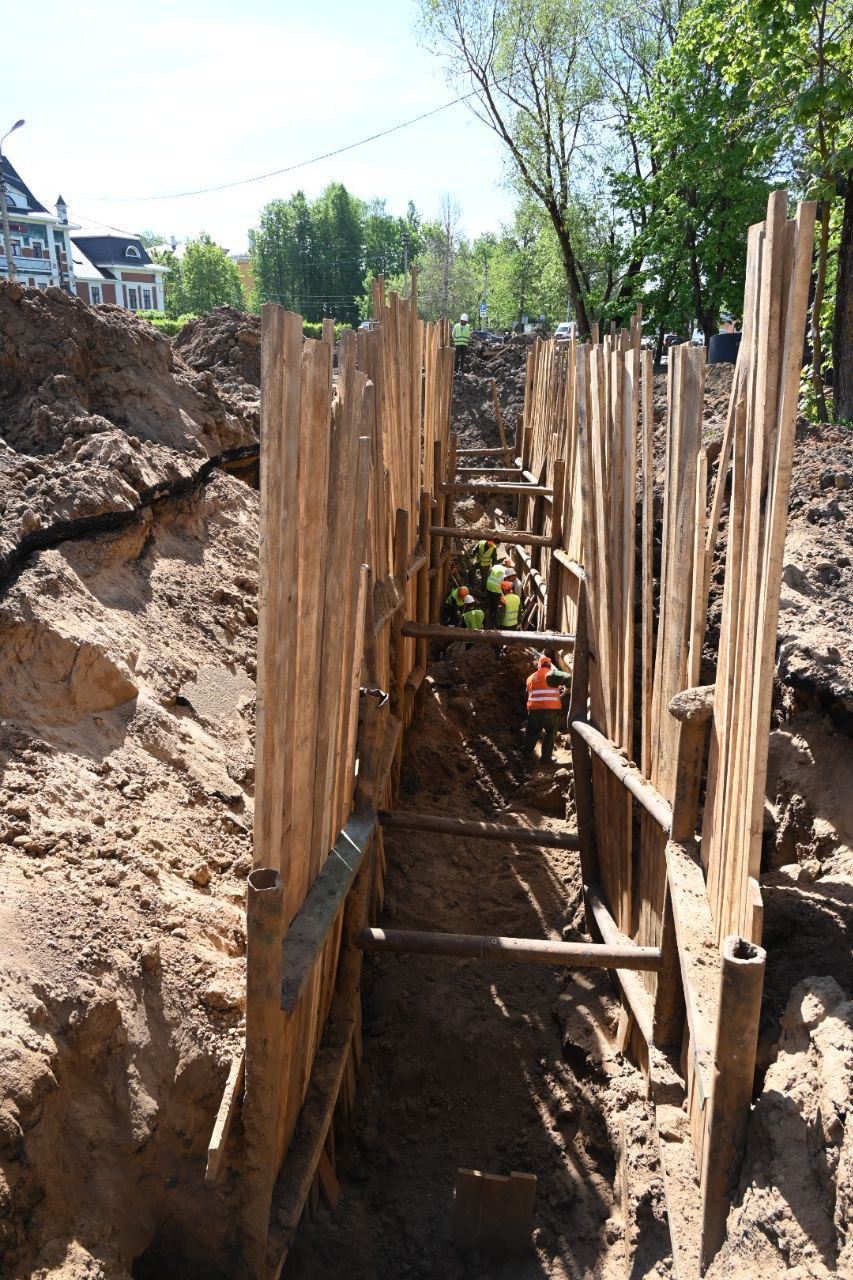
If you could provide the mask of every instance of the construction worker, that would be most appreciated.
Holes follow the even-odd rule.
[[[497,556],[497,547],[495,541],[483,539],[475,544],[472,560],[472,564],[478,573],[481,585],[481,589],[485,591],[488,574]]]
[[[506,577],[507,565],[505,561],[500,561],[489,570],[486,581],[486,611],[489,627],[495,627],[497,623],[498,609],[498,604],[502,597],[502,585]]]
[[[504,579],[501,585],[502,599],[498,601],[498,622],[501,630],[516,630],[518,627],[521,609],[521,598],[516,592],[517,579],[514,575],[511,579]]]
[[[468,322],[468,313],[462,312],[459,322],[454,325],[452,333],[455,355],[455,370],[464,371],[467,360],[467,352],[471,336],[471,328]]]
[[[483,629],[484,621],[485,616],[483,610],[478,607],[476,600],[470,593],[466,598],[464,604],[462,617],[465,627],[469,629]]]
[[[455,625],[459,624],[465,600],[471,593],[465,584],[450,590],[445,602],[445,625]]]
[[[555,669],[550,658],[543,654],[535,671],[527,680],[527,719],[523,749],[524,756],[528,758],[533,755],[536,744],[543,733],[541,760],[543,764],[552,764],[553,751],[560,720],[561,702],[561,686],[570,685],[571,677]]]

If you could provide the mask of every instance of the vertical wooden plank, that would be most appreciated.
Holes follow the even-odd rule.
[[[643,490],[642,531],[642,638],[641,645],[642,663],[641,686],[641,768],[645,777],[650,777],[652,693],[654,612],[653,595],[654,568],[653,553],[654,512],[653,497],[654,462],[653,383],[652,352],[642,351],[642,468]]]
[[[295,653],[297,581],[295,572],[282,572],[282,566],[293,566],[297,561],[298,527],[295,515],[298,504],[299,427],[301,396],[302,327],[300,318],[271,303],[262,309],[262,436],[260,470],[259,620],[258,625],[255,834],[254,839],[254,864],[282,870],[282,836],[290,820],[291,796],[285,785],[292,767],[292,692],[296,679]]]

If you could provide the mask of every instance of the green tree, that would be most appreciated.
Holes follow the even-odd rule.
[[[590,333],[590,305],[569,223],[572,198],[590,164],[584,153],[593,140],[602,90],[599,74],[585,53],[593,9],[588,0],[420,0],[425,36],[436,52],[446,55],[452,77],[473,87],[477,113],[500,137],[507,149],[517,180],[546,210],[556,234],[572,303],[582,334]]]
[[[357,323],[359,310],[358,300],[363,289],[364,269],[364,243],[361,203],[351,196],[342,183],[331,183],[311,206],[311,238],[314,293],[308,300],[309,306],[304,313],[310,320],[333,316],[345,323]]]
[[[423,247],[417,261],[419,313],[426,319],[435,320],[445,317],[455,319],[464,311],[475,316],[482,287],[482,276],[473,257],[470,246],[461,233],[461,213],[458,205],[448,194],[442,198],[439,219],[423,226]]]
[[[164,277],[165,313],[169,318],[174,319],[187,313],[189,309],[185,304],[182,267],[181,261],[173,251],[149,249],[149,255],[152,260],[168,268],[168,274]]]
[[[245,305],[242,284],[237,266],[206,232],[201,232],[198,237],[187,242],[181,264],[181,286],[185,310],[196,315],[223,305],[230,305],[243,309]]]
[[[346,323],[357,322],[364,285],[364,230],[365,206],[351,195],[341,183],[331,183],[315,201],[309,202],[301,191],[288,199],[271,201],[262,211],[259,226],[248,233],[255,283],[255,306],[267,301],[278,302],[313,322],[332,316]]]
[[[767,151],[790,170],[799,194],[818,200],[817,258],[812,308],[812,384],[819,417],[827,418],[823,381],[826,348],[831,342],[836,417],[853,420],[853,15],[847,0],[706,0],[701,6],[702,56],[720,66],[729,84],[746,86],[746,99],[753,115],[764,123]],[[843,215],[834,215],[834,207],[843,204]]]
[[[155,231],[149,230],[144,230],[139,232],[137,237],[147,250],[167,243],[168,238]]]
[[[703,8],[686,13],[670,53],[658,63],[651,98],[638,112],[637,133],[652,160],[648,174],[638,179],[633,173],[614,177],[614,188],[640,228],[637,239],[644,267],[636,276],[637,300],[642,296],[647,314],[656,323],[660,339],[667,326],[689,334],[694,317],[708,339],[715,330],[721,309],[739,311],[743,294],[747,228],[764,215],[771,171],[764,121],[750,111],[746,80],[729,81],[720,62],[704,55]]]
[[[257,305],[270,300],[312,319],[303,309],[313,286],[311,271],[312,253],[311,218],[309,206],[303,192],[298,191],[287,200],[278,199],[267,204],[261,212],[259,228],[249,231],[249,245],[255,283],[255,301]]]

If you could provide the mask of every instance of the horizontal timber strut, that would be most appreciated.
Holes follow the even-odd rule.
[[[457,478],[470,476],[499,477],[519,477],[520,473],[517,467],[495,467],[484,466],[480,467],[458,467],[456,473]]]
[[[426,552],[422,551],[416,551],[410,559],[407,565],[407,581],[417,574],[426,564],[427,560]]]
[[[402,634],[410,637],[449,642],[476,643],[497,646],[510,644],[567,649],[573,648],[575,639],[574,635],[570,633],[506,630],[479,630],[435,624],[419,623],[413,620],[406,620],[402,626]]]
[[[472,448],[466,448],[457,450],[457,457],[474,457],[498,455],[504,455],[504,450],[501,445],[496,447]]]
[[[569,943],[545,939],[537,939],[367,928],[357,935],[356,944],[364,950],[400,954],[420,954],[584,968],[635,969],[645,971],[656,971],[660,968],[661,954],[658,948],[631,946],[611,946],[589,943]]]
[[[669,834],[672,824],[672,807],[662,794],[645,779],[638,767],[625,756],[615,744],[586,721],[573,720],[571,727],[611,772],[634,797],[658,824],[665,834]]]
[[[400,810],[379,810],[378,816],[380,825],[388,829],[415,830],[497,841],[503,841],[540,847],[576,849],[580,846],[576,832],[563,833],[544,831],[513,825],[461,820],[440,815],[425,814]]]
[[[310,978],[317,957],[342,907],[361,865],[376,824],[376,814],[367,812],[351,815],[284,937],[282,948],[281,987],[281,1009],[288,1013],[293,1013],[299,996]]]
[[[583,566],[569,557],[567,553],[560,548],[554,548],[553,553],[553,558],[557,563],[570,572],[580,581],[585,580],[585,571]]]
[[[482,528],[475,526],[430,526],[430,534],[434,537],[454,537],[460,539],[477,540],[488,539],[508,545],[524,545],[550,547],[554,544],[551,537],[524,530],[515,530],[509,531],[497,528]]]
[[[525,494],[533,496],[548,496],[552,495],[552,489],[548,486],[541,485],[524,482],[481,482],[474,481],[470,482],[454,482],[443,484],[440,491],[445,494],[489,494],[493,493],[520,494]]]

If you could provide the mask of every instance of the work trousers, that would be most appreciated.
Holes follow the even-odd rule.
[[[457,345],[455,348],[455,370],[461,372],[465,370],[467,362],[468,348],[466,345]]]
[[[551,762],[561,714],[558,709],[528,709],[523,752],[525,756],[529,757],[533,755],[535,746],[544,731],[545,735],[542,744],[541,758],[543,762],[547,763]]]
[[[498,624],[498,603],[502,598],[502,594],[486,590],[486,619],[490,628],[497,628]]]

